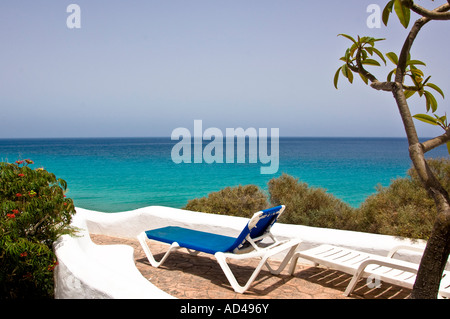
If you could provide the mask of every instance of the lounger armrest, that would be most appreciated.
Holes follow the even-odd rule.
[[[394,255],[400,250],[407,250],[419,252],[421,254],[423,254],[425,247],[420,247],[408,245],[400,245],[391,249],[387,256],[389,258],[393,258]],[[449,258],[446,263],[447,267],[450,266],[450,258]]]
[[[396,260],[391,262],[387,259],[381,259],[374,258],[372,259],[368,259],[362,262],[354,274],[345,291],[343,296],[349,296],[355,287],[357,282],[363,275],[367,266],[374,264],[376,265],[394,268],[395,269],[413,273],[416,274],[418,270],[418,265],[412,263],[406,262],[400,260]]]
[[[386,258],[393,258],[394,255],[400,250],[408,250],[418,252],[422,254],[423,254],[425,248],[424,247],[420,247],[408,245],[400,245],[393,247],[389,252]]]
[[[226,258],[237,259],[242,259],[259,257],[267,255],[272,256],[282,252],[287,249],[295,246],[296,247],[303,241],[299,238],[295,238],[289,240],[278,242],[274,244],[267,247],[261,248],[258,250],[253,250],[249,252],[239,253],[225,253],[219,252],[215,254],[223,254]]]
[[[389,267],[404,271],[412,272],[413,273],[417,273],[419,264],[416,264],[399,260],[394,260],[396,261],[391,262],[387,260],[378,259],[374,258],[375,259],[368,259],[364,261],[360,264],[358,268],[357,273],[362,272],[364,271],[366,267],[373,264],[381,266]]]

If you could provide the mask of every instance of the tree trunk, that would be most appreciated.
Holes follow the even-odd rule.
[[[411,299],[433,299],[437,298],[440,283],[443,271],[446,265],[450,251],[450,202],[448,193],[433,174],[425,160],[423,149],[421,144],[417,143],[409,146],[410,157],[417,172],[419,177],[428,193],[434,200],[436,205],[437,213],[432,232],[427,242],[426,248],[421,260],[419,269],[412,293]]]
[[[442,276],[450,251],[450,199],[448,194],[430,169],[425,159],[423,146],[419,141],[418,137],[401,84],[397,82],[393,84],[392,91],[398,107],[405,129],[409,145],[409,152],[413,165],[417,172],[418,176],[429,195],[434,199],[437,210],[437,214],[434,226],[422,257],[411,297],[413,299],[433,299],[437,298],[440,283]]]
[[[434,199],[436,206],[437,214],[431,235],[427,242],[426,248],[421,260],[419,269],[411,297],[413,299],[433,299],[437,298],[440,283],[442,276],[450,251],[450,200],[447,192],[434,175],[426,162],[422,146],[421,144],[417,143],[409,145],[410,157],[421,181],[430,196]]]
[[[427,243],[427,245],[421,261],[419,269],[411,297],[413,299],[433,299],[437,297],[440,282],[450,251],[450,209],[447,202],[444,204],[448,208],[438,207],[437,217],[434,226],[432,233]]]

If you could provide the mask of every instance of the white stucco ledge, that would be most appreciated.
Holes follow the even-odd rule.
[[[173,225],[232,236],[236,236],[246,224],[249,219],[238,217],[201,213],[160,206],[150,206],[136,210],[118,213],[105,213],[77,208],[72,224],[80,229],[76,237],[64,235],[55,244],[55,250],[58,260],[58,265],[55,269],[55,298],[69,298],[98,299],[102,298],[137,299],[143,298],[160,299],[175,298],[159,289],[143,276],[135,266],[132,247],[125,245],[96,245],[90,238],[89,234],[100,234],[118,237],[135,239],[138,234],[144,230]],[[300,238],[302,242],[298,250],[302,250],[326,243],[382,255],[386,255],[391,248],[398,245],[412,245],[424,247],[426,242],[422,240],[414,240],[383,235],[277,223],[272,227],[272,232],[276,237],[293,238]],[[408,252],[402,252],[398,257],[408,261],[419,262],[421,256]]]

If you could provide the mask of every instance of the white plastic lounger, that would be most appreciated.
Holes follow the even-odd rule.
[[[347,296],[351,294],[360,278],[372,276],[372,278],[410,289],[413,287],[419,265],[414,263],[392,258],[399,250],[404,249],[422,252],[424,251],[420,248],[405,245],[395,247],[390,251],[386,257],[366,253],[358,251],[330,245],[321,245],[317,247],[295,253],[288,271],[292,275],[295,269],[298,258],[303,258],[312,261],[316,266],[319,264],[347,273],[353,276],[346,289],[343,295]],[[450,271],[444,271],[439,293],[440,297],[450,298]]]
[[[234,290],[239,293],[244,293],[249,287],[257,276],[264,265],[265,265],[272,274],[279,274],[285,268],[301,241],[300,239],[293,239],[282,241],[277,240],[270,232],[270,229],[284,210],[286,208],[282,205],[255,213],[241,232],[236,238],[179,227],[172,226],[146,231],[139,234],[138,239],[151,265],[158,268],[167,258],[174,249],[185,248],[192,254],[196,254],[202,252],[214,255]],[[262,259],[261,260],[245,285],[241,286],[237,281],[226,262],[227,258],[236,259],[244,259],[258,257]],[[161,259],[160,261],[156,261],[147,244],[147,239],[163,242],[171,245],[169,249]],[[282,261],[277,270],[272,269],[268,263],[269,258],[288,249],[290,249]],[[261,241],[268,236],[274,242],[268,246],[261,245]]]

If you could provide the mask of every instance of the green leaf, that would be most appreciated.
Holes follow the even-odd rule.
[[[348,48],[345,53],[344,57],[346,62],[349,62],[350,60],[350,49]]]
[[[344,65],[342,68],[342,72],[343,74],[349,81],[351,84],[353,81],[353,74],[351,70],[349,69],[347,65]]]
[[[348,70],[348,79],[350,83],[353,83],[353,74],[351,70]]]
[[[367,86],[368,82],[368,79],[360,73],[359,74],[361,78],[365,83]]]
[[[372,40],[373,42],[382,41],[386,40],[386,38],[377,38]]]
[[[407,99],[416,93],[416,91],[407,90],[406,89],[404,93],[406,98]]]
[[[447,142],[446,145],[447,145],[447,149],[450,156],[450,142]]]
[[[337,90],[338,88],[337,86],[338,82],[339,74],[342,68],[341,66],[336,72],[334,78],[334,85]]]
[[[423,122],[434,125],[438,125],[437,123],[437,119],[430,116],[426,114],[417,114],[412,117]]]
[[[410,60],[406,62],[406,65],[422,65],[426,66],[427,65],[423,62],[418,60]]]
[[[410,19],[410,9],[407,7],[402,5],[402,4],[401,0],[394,0],[394,9],[398,17],[401,24],[406,28],[408,27]]]
[[[440,123],[440,126],[444,128],[447,126],[446,115],[440,117],[435,114],[434,115],[436,118],[438,123]]]
[[[392,0],[388,2],[384,9],[382,13],[382,20],[385,26],[387,26],[388,21],[390,14],[391,12],[392,14],[393,3],[394,5],[394,0]]]
[[[422,71],[419,69],[412,66],[411,67],[410,71],[413,76],[414,74],[414,77],[423,77],[424,75],[423,71]]]
[[[363,64],[369,65],[380,66],[380,63],[378,61],[371,59],[366,59],[362,61],[362,65]]]
[[[345,37],[350,40],[354,43],[356,44],[357,42],[354,38],[348,35],[344,34],[338,34],[338,36],[342,36]]]
[[[385,65],[386,65],[386,61],[383,55],[380,51],[375,48],[371,48],[373,51],[375,53],[382,59]]]
[[[427,105],[427,109],[428,111],[430,106],[433,113],[437,110],[437,102],[433,95],[428,91],[424,91],[424,93],[426,100]]]
[[[361,58],[362,60],[366,60],[368,56],[368,54],[366,50],[365,49],[361,51]]]
[[[438,92],[438,94],[439,92],[444,99],[445,97],[443,91],[436,85],[432,83],[426,83],[428,84],[424,85],[432,88]]]
[[[353,57],[355,52],[358,48],[358,44],[356,43],[355,43],[350,47],[349,51],[350,49],[349,53],[351,57]]]
[[[387,77],[387,81],[390,82],[391,82],[392,75],[393,75],[395,71],[396,73],[396,69],[394,69],[390,72],[389,73]]]
[[[369,44],[372,48],[375,44],[375,42],[382,41],[386,39],[384,38],[376,38],[365,36],[366,37],[362,37],[360,40],[362,44]]]
[[[390,52],[386,54],[386,55],[391,62],[396,65],[398,65],[398,57],[395,52]]]
[[[428,76],[425,80],[426,81],[423,81],[422,85],[424,85],[428,82],[431,77],[432,76]]]

